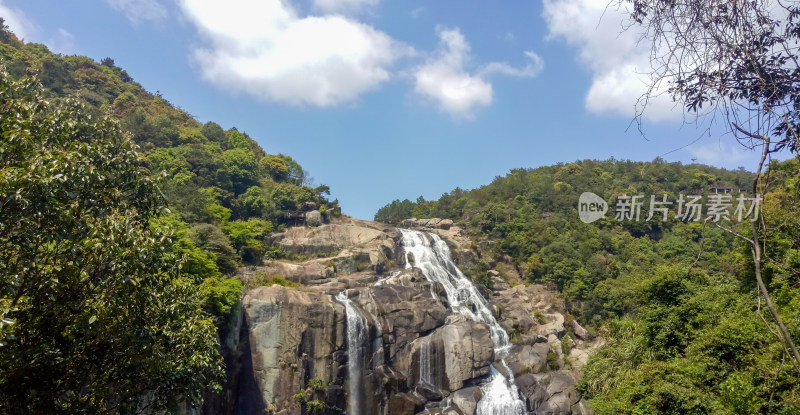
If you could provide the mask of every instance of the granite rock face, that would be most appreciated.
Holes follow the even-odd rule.
[[[283,410],[299,414],[292,396],[306,388],[307,381],[315,377],[331,384],[340,374],[341,362],[344,358],[344,308],[331,300],[329,296],[321,293],[302,291],[274,285],[270,287],[261,287],[248,291],[243,300],[243,332],[247,337],[243,360],[238,413],[263,413],[268,410],[275,412]]]
[[[408,415],[420,413],[474,415],[482,396],[481,385],[488,379],[492,365],[499,367],[488,326],[451,311],[442,285],[431,284],[417,267],[406,268],[398,230],[381,224],[342,218],[314,227],[296,227],[273,235],[273,242],[301,260],[272,261],[259,268],[244,270],[242,277],[246,281],[261,272],[295,282],[301,287],[252,287],[244,296],[238,325],[226,338],[226,364],[229,370],[224,399],[209,399],[203,413],[304,415],[310,413],[307,402],[313,400],[329,415],[346,413]],[[588,413],[588,407],[574,388],[592,345],[589,333],[570,322],[566,326],[561,298],[543,287],[519,284],[509,263],[489,275],[507,282],[494,290],[482,291],[492,305],[498,321],[510,333],[513,344],[505,360],[530,413]],[[468,267],[482,256],[480,247],[460,235],[461,230],[449,220],[418,220],[409,225],[446,236],[458,266]],[[348,348],[348,318],[342,300],[334,298],[342,292],[363,321],[363,340],[358,344],[359,372],[350,374]],[[363,402],[356,408],[348,407],[348,386],[353,376],[359,376]],[[561,338],[574,332],[571,351],[562,353]],[[322,381],[327,387],[324,391],[313,387]]]

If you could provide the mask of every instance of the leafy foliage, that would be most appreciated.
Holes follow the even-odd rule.
[[[28,75],[36,75],[44,87],[43,94],[55,102],[70,97],[86,104],[87,110],[96,116],[107,112],[119,120],[123,129],[130,132],[146,157],[144,161],[154,175],[159,178],[159,186],[166,196],[169,206],[190,229],[200,224],[207,224],[222,229],[230,219],[246,221],[253,218],[269,221],[273,230],[287,223],[287,212],[301,209],[306,201],[337,210],[337,202],[329,202],[322,194],[330,194],[327,185],[314,188],[307,185],[307,174],[295,160],[285,154],[269,155],[247,134],[236,129],[225,130],[213,121],[201,124],[184,111],[175,107],[159,95],[148,93],[108,57],[99,64],[86,57],[55,55],[43,45],[21,42],[6,28],[0,39],[0,62],[8,68],[12,78]],[[269,247],[242,250],[236,246],[235,263],[258,264]],[[236,266],[226,258],[217,266],[226,274],[233,274]]]
[[[0,190],[0,307],[4,323],[0,331],[0,413],[154,412],[181,398],[197,404],[206,390],[218,384],[222,373],[213,323],[201,310],[202,299],[197,288],[199,277],[219,274],[212,260],[189,241],[175,216],[162,216],[164,202],[133,144],[110,117],[91,117],[80,104],[70,101],[50,106],[37,83],[29,78],[14,83],[4,74],[0,75]]]
[[[338,203],[327,201],[328,186],[310,187],[306,172],[291,156],[266,154],[250,136],[233,128],[226,130],[214,122],[201,123],[157,94],[148,93],[109,57],[98,63],[86,57],[54,55],[44,45],[21,42],[0,20],[0,62],[9,72],[0,82],[2,140],[0,144],[0,257],[0,399],[0,413],[150,412],[160,410],[179,397],[195,404],[221,374],[215,330],[229,327],[237,310],[243,284],[233,276],[242,264],[259,264],[265,255],[281,255],[281,248],[269,245],[267,233],[288,224],[289,211],[301,209],[307,201],[338,213]],[[40,84],[26,77],[34,75]]]
[[[394,202],[383,209],[381,218],[394,222],[413,216],[450,218],[466,227],[477,246],[494,246],[482,254],[482,261],[511,254],[514,266],[531,282],[551,283],[564,294],[569,312],[607,341],[585,365],[579,388],[598,414],[706,414],[796,413],[800,411],[799,372],[786,355],[769,315],[759,310],[749,246],[722,230],[701,222],[681,222],[672,215],[668,221],[617,222],[612,216],[587,225],[579,220],[576,207],[580,193],[588,190],[610,201],[620,194],[666,195],[674,201],[678,193],[703,193],[712,185],[751,189],[754,174],[742,170],[730,171],[692,164],[687,166],[658,160],[648,163],[609,161],[586,161],[527,170],[515,170],[488,185],[469,191],[455,190],[436,201]],[[800,214],[800,163],[796,160],[772,163],[766,176],[762,217],[770,233],[762,236],[769,258],[764,261],[764,277],[793,337],[800,337]],[[478,264],[470,275],[479,282],[487,266]],[[725,222],[734,231],[747,234],[749,225]],[[550,367],[558,367],[555,354],[547,357]],[[495,244],[481,244],[486,238]]]

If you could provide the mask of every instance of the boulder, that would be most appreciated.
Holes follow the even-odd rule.
[[[389,399],[387,415],[413,415],[424,407],[425,402],[422,398],[410,393],[399,393],[397,394],[393,394]]]
[[[362,296],[361,304],[370,301],[375,309],[373,313],[381,318],[384,331],[392,333],[394,338],[392,347],[394,351],[390,354],[396,353],[410,342],[417,338],[421,333],[430,331],[444,324],[447,311],[443,305],[431,296],[430,290],[415,286],[403,286],[391,284],[385,284],[372,287],[369,291],[369,295]],[[368,304],[363,304],[368,308]]]
[[[305,214],[305,222],[307,226],[316,227],[320,226],[323,222],[323,218],[321,213],[317,210],[311,210]]]
[[[444,347],[445,377],[445,386],[451,391],[461,389],[468,380],[487,375],[494,360],[494,349],[489,329],[485,324],[474,322],[461,315],[453,315],[448,318],[448,323],[434,332],[434,336],[441,336]]]
[[[532,345],[518,345],[511,348],[506,359],[506,363],[512,371],[515,377],[525,373],[542,373],[547,367],[546,355],[544,356],[540,355]]]
[[[583,340],[587,340],[589,336],[588,332],[575,320],[572,320],[572,326],[574,334],[579,338]]]
[[[520,391],[526,399],[528,410],[535,411],[546,401],[548,397],[546,389],[537,379],[532,373],[527,373],[515,378],[515,383]]]
[[[537,334],[540,334],[546,336],[554,335],[559,338],[565,334],[564,320],[565,321],[563,314],[559,313],[553,313],[551,314],[544,314],[547,321],[547,323],[538,326],[536,329]]]
[[[296,254],[315,255],[337,253],[343,249],[364,248],[372,248],[376,250],[382,250],[382,245],[394,246],[393,237],[399,237],[396,231],[390,232],[365,226],[359,223],[334,223],[321,225],[317,227],[291,227],[282,232],[271,235],[271,243],[278,245],[288,252]]]
[[[578,415],[593,415],[593,411],[587,400],[581,399],[578,403],[572,406],[572,410],[573,414]]]
[[[464,415],[474,415],[477,408],[477,404],[482,396],[480,388],[473,386],[455,391],[452,396],[452,404]]]
[[[415,390],[418,394],[422,396],[428,401],[440,401],[443,397],[441,391],[436,387],[424,382],[422,382],[417,384]]]

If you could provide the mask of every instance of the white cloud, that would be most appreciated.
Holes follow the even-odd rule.
[[[544,67],[544,61],[539,55],[532,51],[527,51],[523,53],[530,61],[524,68],[515,68],[504,62],[492,62],[486,65],[478,72],[481,77],[493,74],[499,74],[516,77],[535,77],[541,72]]]
[[[639,34],[634,30],[624,30],[624,26],[628,21],[628,15],[626,11],[609,4],[608,0],[544,0],[544,8],[543,15],[548,26],[550,38],[563,38],[567,43],[578,50],[579,61],[591,71],[593,77],[591,86],[586,96],[586,109],[596,113],[610,113],[631,117],[636,114],[637,101],[647,90],[650,80],[648,73],[652,70],[649,58],[651,45],[645,42],[639,44]],[[666,85],[660,85],[656,92],[657,97],[648,101],[644,117],[652,121],[679,120],[682,116],[681,105],[676,106],[671,97],[664,93]]]
[[[379,0],[314,0],[313,2],[314,8],[325,13],[350,13],[359,12],[375,6],[379,3]]]
[[[44,43],[51,51],[62,54],[74,54],[76,51],[75,37],[69,32],[62,28],[58,28],[54,36]]]
[[[20,39],[30,40],[28,38],[35,30],[33,23],[29,20],[21,10],[7,6],[0,0],[0,17],[5,18],[5,23],[9,28]]]
[[[266,100],[326,107],[352,102],[362,94],[375,89],[391,78],[390,67],[397,58],[411,52],[409,48],[370,26],[340,15],[302,16],[288,3],[280,0],[235,0],[224,2],[213,0],[181,0],[182,9],[208,41],[208,46],[195,50],[194,55],[205,78],[211,82],[223,87],[248,93]]]
[[[136,24],[146,21],[158,21],[162,20],[168,16],[167,8],[158,0],[107,0],[110,6],[116,10],[124,13],[127,18],[131,23]]]
[[[733,166],[745,161],[751,161],[755,154],[753,150],[746,149],[735,140],[728,139],[728,136],[723,139],[719,139],[715,141],[708,141],[695,144],[685,148],[693,157],[697,158],[699,162],[712,165],[718,165]]]
[[[9,7],[3,4],[2,0],[0,0],[0,15],[5,21],[5,23],[14,34],[20,39],[30,42],[39,42],[44,44],[52,51],[56,53],[67,54],[71,54],[76,52],[75,38],[71,33],[62,28],[58,28],[53,36],[46,40],[41,39],[42,37],[41,32],[33,22],[29,20],[25,14],[20,10]]]
[[[515,68],[504,62],[492,62],[485,65],[473,74],[468,73],[465,68],[471,59],[470,46],[458,29],[447,29],[437,28],[440,39],[440,47],[438,52],[415,71],[415,92],[435,101],[442,110],[455,117],[464,118],[471,118],[477,109],[491,105],[493,98],[493,88],[486,78],[493,74],[499,74],[518,77],[534,77],[543,69],[543,60],[533,52],[524,52],[530,61],[526,67]]]

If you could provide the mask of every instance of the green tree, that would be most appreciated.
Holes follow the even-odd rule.
[[[262,169],[275,181],[285,181],[289,175],[289,166],[285,158],[277,155],[267,155],[261,159],[259,163]]]
[[[79,105],[49,106],[37,82],[28,78],[13,83],[5,74],[0,75],[0,223],[0,385],[0,413],[64,413],[155,412],[182,398],[196,405],[206,390],[216,385],[222,375],[213,322],[203,314],[198,280],[182,272],[183,262],[173,254],[171,230],[155,222],[163,209],[163,202],[133,143],[110,118],[89,118]]]
[[[651,42],[651,86],[639,102],[645,104],[650,97],[660,94],[659,86],[666,86],[670,95],[683,105],[685,111],[700,118],[721,116],[734,137],[749,148],[761,148],[761,159],[757,167],[753,193],[762,193],[766,190],[761,180],[762,168],[769,155],[787,149],[795,155],[800,154],[800,67],[800,53],[794,45],[800,40],[800,6],[797,2],[774,2],[763,0],[736,2],[717,0],[699,2],[688,0],[617,0],[617,4],[630,3],[630,21],[644,30],[644,39]],[[770,295],[762,274],[766,253],[760,240],[768,230],[752,221],[749,237],[742,236],[751,246],[755,281],[780,334],[778,339],[786,344],[796,367],[800,372],[800,353]]]
[[[245,264],[252,265],[259,265],[263,258],[266,248],[266,240],[272,230],[271,223],[264,220],[252,218],[246,221],[232,221],[225,224],[223,229],[229,237],[234,248],[238,252],[240,257]]]
[[[242,193],[247,189],[257,184],[259,167],[254,154],[249,150],[241,148],[236,148],[224,151],[222,157],[224,165],[220,172],[224,181],[232,183],[230,189],[237,195]]]
[[[237,255],[228,238],[219,227],[213,224],[205,223],[195,224],[191,229],[193,240],[204,249],[214,254],[217,266],[220,272],[226,275],[232,275],[237,272],[239,264],[239,260]]]
[[[224,131],[220,125],[216,123],[212,122],[208,122],[203,125],[201,132],[209,141],[215,142],[221,144],[227,145],[227,140]]]

